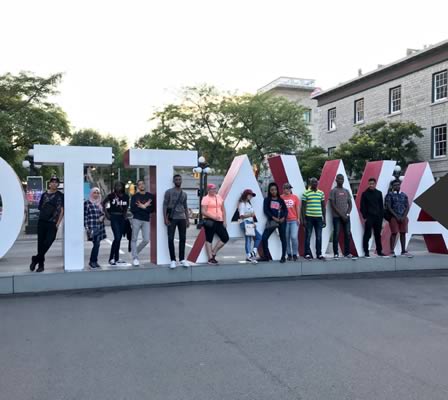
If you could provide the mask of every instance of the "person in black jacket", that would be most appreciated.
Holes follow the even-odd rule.
[[[138,191],[132,196],[130,208],[133,215],[132,224],[132,240],[131,245],[133,261],[133,265],[137,267],[140,265],[138,255],[146,246],[149,242],[150,225],[150,215],[154,210],[154,195],[146,191],[144,180],[138,180],[137,185]],[[142,232],[142,240],[138,246],[137,245],[138,237],[140,229]]]
[[[285,201],[280,197],[278,185],[275,183],[270,183],[268,189],[268,194],[264,201],[263,207],[265,215],[267,216],[267,222],[262,237],[262,242],[264,257],[259,260],[262,261],[268,261],[272,258],[269,251],[268,240],[272,233],[277,229],[278,229],[282,246],[282,255],[280,261],[282,264],[287,260],[285,259],[287,246],[286,235],[286,219],[288,212]]]
[[[361,201],[361,213],[365,221],[365,227],[363,239],[363,247],[366,258],[370,258],[369,251],[369,242],[373,228],[377,254],[380,256],[385,257],[382,251],[381,234],[384,212],[382,192],[376,189],[376,178],[369,178],[369,188],[362,194]]]

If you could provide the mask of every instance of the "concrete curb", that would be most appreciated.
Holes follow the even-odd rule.
[[[378,258],[351,260],[343,259],[336,261],[309,261],[289,262],[282,264],[278,262],[260,263],[256,265],[248,264],[226,264],[217,266],[199,265],[187,269],[180,267],[174,270],[164,267],[149,267],[115,270],[41,273],[5,274],[0,275],[0,295],[13,294],[38,293],[60,291],[111,288],[127,288],[141,286],[152,286],[234,281],[315,278],[347,275],[348,276],[384,274],[402,271],[421,271],[448,270],[448,257],[443,255],[426,255],[415,257],[411,259],[399,257],[386,259]]]

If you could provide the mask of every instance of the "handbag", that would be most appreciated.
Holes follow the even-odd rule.
[[[266,223],[266,229],[274,229],[278,228],[280,224],[277,222],[273,220],[268,220]]]
[[[254,237],[256,236],[255,229],[255,224],[253,223],[245,223],[245,235],[250,237]]]

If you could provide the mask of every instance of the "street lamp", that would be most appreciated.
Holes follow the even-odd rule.
[[[198,159],[198,166],[192,169],[195,174],[199,174],[199,188],[198,192],[199,202],[199,211],[197,228],[200,229],[202,226],[203,222],[201,206],[202,200],[206,193],[207,181],[207,176],[213,172],[213,171],[208,165],[206,161],[205,157],[201,156]]]

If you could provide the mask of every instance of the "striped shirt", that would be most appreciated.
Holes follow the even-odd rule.
[[[314,191],[309,189],[304,192],[302,196],[302,200],[306,205],[306,210],[305,215],[311,217],[323,217],[322,210],[322,206],[321,202],[325,200],[325,194],[320,190]]]

